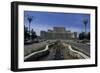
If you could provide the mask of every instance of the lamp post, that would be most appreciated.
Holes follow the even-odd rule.
[[[83,23],[85,27],[84,35],[84,39],[88,38],[87,37],[87,33],[86,29],[88,21],[89,20],[85,19],[84,18]]]
[[[85,34],[86,32],[86,28],[88,21],[86,18],[84,21],[83,19],[83,21],[85,28]]]
[[[27,19],[29,23],[29,39],[31,39],[31,32],[30,28],[32,20],[33,20],[33,16],[28,16]]]

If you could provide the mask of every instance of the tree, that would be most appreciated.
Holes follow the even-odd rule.
[[[90,32],[87,33],[87,34],[84,32],[83,32],[79,34],[79,38],[80,40],[84,40],[85,39],[90,40]]]
[[[26,28],[24,24],[24,41],[28,40],[29,38],[28,28],[27,27]]]
[[[36,37],[37,39],[37,36],[33,29],[31,31],[31,38],[33,41]]]
[[[90,32],[88,32],[87,37],[88,40],[90,40]]]
[[[82,40],[84,39],[84,32],[83,32],[79,34],[79,39]]]

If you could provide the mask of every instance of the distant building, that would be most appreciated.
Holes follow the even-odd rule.
[[[45,31],[41,31],[41,34],[40,35],[42,39],[73,39],[77,38],[77,32],[74,32],[68,31],[63,27],[54,27],[53,30],[50,30],[50,28],[47,32]]]

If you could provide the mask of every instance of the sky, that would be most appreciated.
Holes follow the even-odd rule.
[[[42,30],[43,31],[47,31],[49,29],[53,30],[53,27],[65,27],[67,31],[68,30],[69,30],[73,32],[77,32],[79,35],[80,32],[84,32],[86,30],[84,29],[85,27],[83,23],[83,20],[88,20],[88,21],[86,28],[88,33],[90,30],[90,14],[75,13],[66,13],[52,12],[41,12],[37,11],[39,12],[35,11],[24,11],[24,25],[27,27],[29,27],[29,21],[27,19],[28,16],[32,16],[31,29],[33,28],[33,29],[39,37],[40,35],[40,31]]]

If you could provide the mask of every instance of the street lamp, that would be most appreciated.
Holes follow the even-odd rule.
[[[28,16],[27,19],[29,23],[29,39],[31,39],[31,32],[30,28],[32,20],[33,20],[33,16]]]
[[[83,21],[85,28],[85,34],[86,32],[86,28],[88,21],[86,18],[84,21],[83,19]]]

